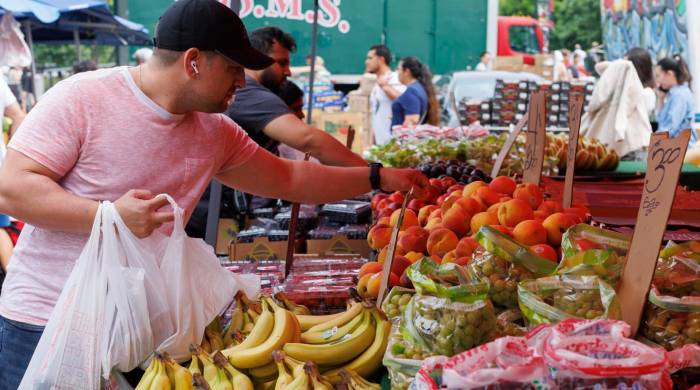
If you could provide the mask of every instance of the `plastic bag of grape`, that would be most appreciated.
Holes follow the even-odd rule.
[[[386,351],[383,358],[383,365],[387,368],[392,389],[397,389],[406,390],[411,384],[416,374],[421,367],[423,360],[431,355],[419,346],[404,339],[399,321],[392,324],[392,329]]]
[[[545,361],[552,369],[556,387],[562,389],[654,389],[671,390],[673,386],[668,370],[667,354],[663,349],[651,347],[631,339],[612,336],[573,336],[558,338],[545,343],[544,355]]]
[[[620,319],[620,307],[613,288],[596,276],[552,276],[534,280],[522,281],[518,287],[518,296],[519,306],[524,315],[528,320],[530,326],[546,323],[555,324],[567,318],[594,319]]]
[[[687,296],[693,296],[700,297],[700,242],[696,241],[692,241],[681,244],[675,244],[671,243],[661,251],[659,260],[657,264],[654,276],[653,283],[661,294],[668,295],[679,298]]]
[[[630,237],[617,232],[598,228],[585,224],[579,224],[572,227],[563,234],[561,248],[562,246],[563,258],[556,270],[556,274],[563,275],[595,275],[614,287],[618,282],[625,263],[626,257],[630,244]]]
[[[487,226],[481,228],[475,237],[484,250],[478,249],[469,265],[469,270],[476,278],[485,279],[490,283],[489,296],[495,305],[507,308],[516,308],[518,305],[517,286],[520,281],[552,274],[556,267],[555,263],[537,256],[528,249],[509,237],[495,229]]]
[[[425,362],[416,377],[415,384],[412,388],[429,390],[441,388],[458,389],[539,389],[545,390],[554,388],[552,380],[549,375],[549,370],[542,356],[536,356],[527,344],[527,339],[520,337],[503,337],[479,347],[459,354],[447,359],[435,358]],[[436,371],[441,373],[440,377],[436,379]]]
[[[669,350],[679,348],[685,345],[700,343],[700,296],[689,296],[677,297],[661,294],[656,286],[652,286],[645,309],[641,326],[641,330],[645,337]]]
[[[415,290],[398,286],[394,286],[391,290],[382,303],[382,309],[389,319],[393,321],[393,320],[401,317],[401,314],[405,309],[411,298],[415,294]]]
[[[403,314],[402,323],[404,338],[432,354],[450,356],[492,340],[497,334],[497,324],[493,305],[488,298],[488,283],[474,280],[464,268],[454,263],[448,263],[439,266],[428,258],[424,258],[410,267],[407,272],[416,290],[416,294],[412,297]]]

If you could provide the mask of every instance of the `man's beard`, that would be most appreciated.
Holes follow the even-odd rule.
[[[272,70],[267,69],[262,72],[260,79],[260,84],[274,93],[279,95],[281,85],[284,80],[280,81]]]

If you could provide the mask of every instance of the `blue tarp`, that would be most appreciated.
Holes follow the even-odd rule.
[[[131,44],[138,45],[147,45],[151,43],[148,30],[143,26],[112,14],[110,9],[106,2],[98,0],[0,0],[0,17],[6,11],[10,11],[19,22],[30,21],[32,28],[33,42],[38,43],[74,43],[74,30],[79,32],[81,42],[109,45]]]

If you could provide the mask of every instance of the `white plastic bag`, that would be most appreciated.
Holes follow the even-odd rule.
[[[24,35],[21,31],[19,23],[15,19],[10,12],[6,12],[4,16],[0,16],[0,49],[0,65],[14,66],[19,67],[26,67],[31,65],[32,59],[32,54],[27,45],[24,39]]]
[[[19,389],[99,389],[101,377],[107,378],[111,370],[130,371],[150,356],[154,350],[170,353],[175,358],[189,358],[188,345],[201,342],[206,325],[232,300],[239,287],[252,296],[256,295],[259,284],[257,277],[237,277],[221,267],[213,251],[200,240],[187,237],[184,231],[182,211],[168,195],[160,195],[167,197],[173,208],[176,217],[171,237],[156,233],[146,239],[139,239],[132,234],[110,202],[104,202],[99,207],[89,239],[75,265],[51,315],[21,384]]]

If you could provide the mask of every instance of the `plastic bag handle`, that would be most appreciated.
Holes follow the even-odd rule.
[[[173,210],[174,214],[174,222],[173,235],[178,234],[185,234],[183,216],[184,212],[183,210],[170,195],[165,193],[161,193],[155,197],[165,197],[171,206]]]

